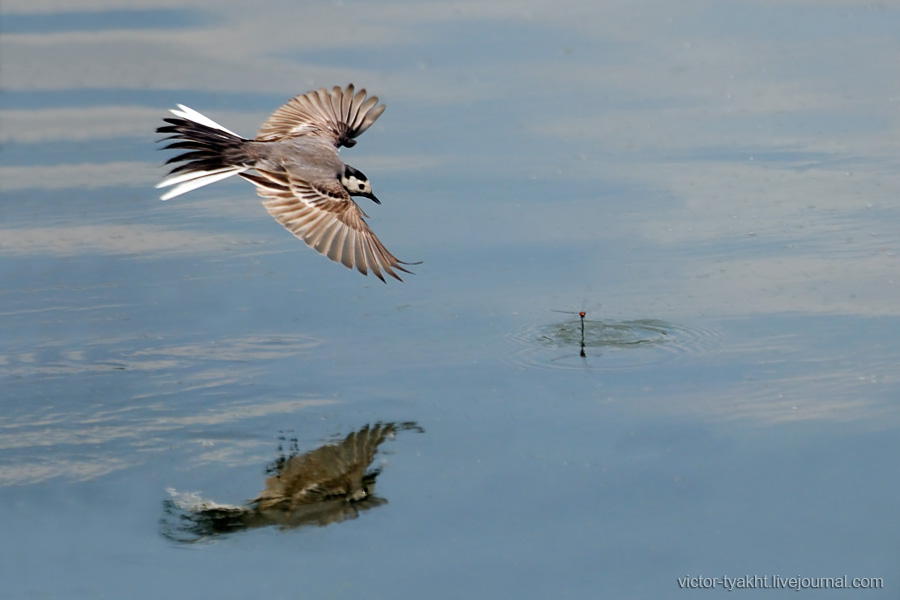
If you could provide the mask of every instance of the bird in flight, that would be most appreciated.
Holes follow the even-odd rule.
[[[365,89],[358,90],[351,84],[344,88],[320,89],[297,96],[273,112],[254,139],[244,138],[189,107],[180,104],[156,131],[168,136],[161,141],[174,140],[163,148],[186,151],[168,160],[166,164],[178,163],[156,187],[169,189],[160,198],[166,200],[237,174],[254,184],[265,208],[283,226],[317,252],[365,275],[370,271],[383,281],[386,274],[402,281],[397,272],[411,273],[403,265],[420,264],[401,261],[391,254],[372,231],[365,220],[367,216],[351,197],[365,197],[380,205],[365,174],[340,160],[338,153],[340,147],[353,147],[357,137],[372,125],[385,109],[376,96],[368,96]]]

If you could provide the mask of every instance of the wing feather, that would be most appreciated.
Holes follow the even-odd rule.
[[[402,281],[395,271],[410,273],[403,265],[407,265],[389,252],[371,230],[365,220],[362,212],[337,179],[309,182],[293,177],[285,171],[259,170],[255,173],[242,173],[241,176],[255,184],[267,211],[288,230],[318,252],[341,264],[367,275],[370,269],[375,276],[385,282],[384,273]]]
[[[367,97],[366,89],[356,90],[352,83],[342,89],[337,85],[330,90],[323,88],[296,96],[273,113],[263,125],[257,137],[257,141],[278,141],[301,136],[312,136],[325,138],[337,147],[344,146],[350,147],[356,144],[354,139],[367,130],[383,112],[386,106],[378,104],[378,96]]]

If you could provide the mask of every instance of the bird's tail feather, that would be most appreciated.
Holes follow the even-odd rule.
[[[252,162],[246,150],[246,143],[250,141],[238,135],[193,109],[179,104],[177,109],[170,110],[176,118],[164,118],[168,125],[157,128],[157,133],[170,134],[164,140],[177,140],[165,146],[165,149],[183,149],[188,151],[168,160],[165,164],[182,163],[173,168],[165,179],[157,184],[156,188],[174,186],[160,197],[163,201],[245,171],[252,168]]]

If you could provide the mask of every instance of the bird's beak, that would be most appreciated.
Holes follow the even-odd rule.
[[[368,193],[364,194],[360,194],[363,196],[370,199],[371,200],[377,204],[381,204],[380,200],[373,194],[371,193]]]

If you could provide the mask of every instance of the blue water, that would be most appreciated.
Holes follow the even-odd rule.
[[[875,589],[833,592],[843,598],[893,598],[900,583],[897,509],[900,439],[900,226],[895,47],[900,11],[887,5],[748,4],[736,16],[714,3],[536,3],[521,5],[355,3],[257,8],[198,0],[176,8],[148,1],[106,10],[82,2],[5,2],[0,43],[0,384],[0,596],[4,598],[351,598],[694,597],[677,583],[683,577],[876,578]],[[273,110],[296,93],[351,81],[380,96],[388,110],[341,158],[368,174],[383,205],[362,204],[379,239],[402,260],[423,261],[402,284],[363,277],[310,251],[270,219],[247,182],[228,180],[164,203],[153,186],[165,172],[154,131],[174,103],[185,103],[248,137]],[[388,502],[326,527],[256,528],[184,543],[171,534],[170,502],[190,496],[237,506],[257,496],[287,439],[305,453],[374,423],[416,423],[379,447],[375,492]]]

